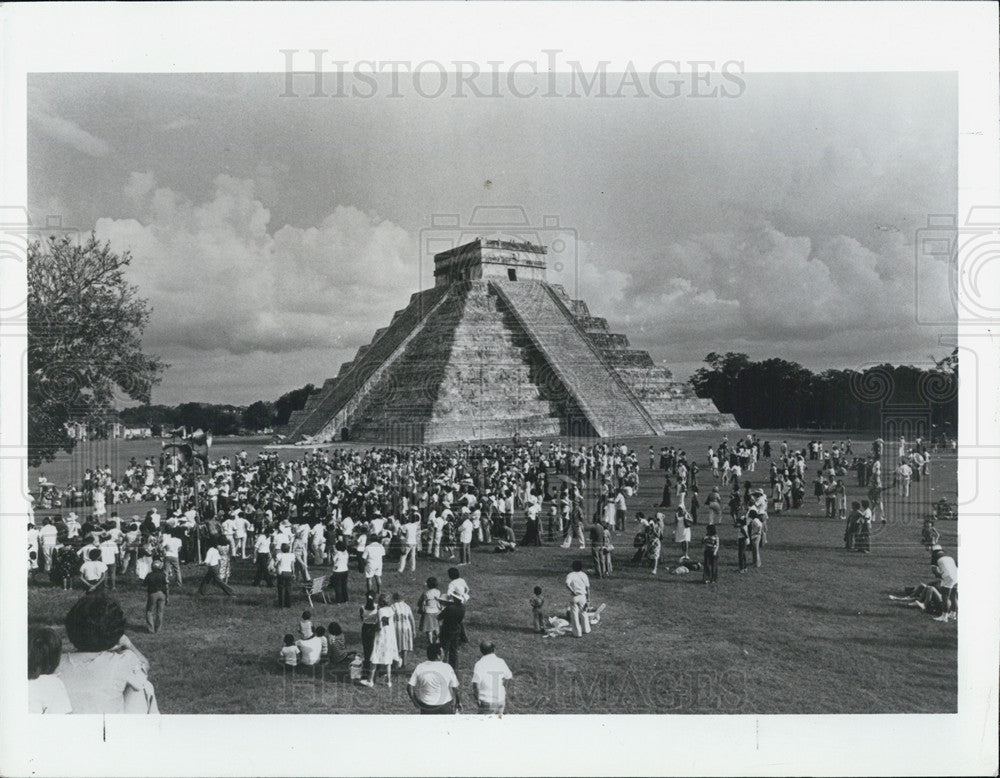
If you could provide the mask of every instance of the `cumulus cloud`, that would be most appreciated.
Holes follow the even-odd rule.
[[[667,245],[659,256],[626,258],[609,269],[608,263],[587,260],[596,247],[582,248],[579,291],[596,315],[604,316],[631,336],[634,345],[688,359],[715,349],[740,350],[795,359],[808,354],[809,361],[877,359],[884,353],[928,343],[929,330],[918,323],[914,249],[901,233],[879,233],[869,244],[849,235],[788,235],[763,218],[750,219],[730,230],[693,235]],[[948,307],[947,268],[942,262],[921,266],[922,310],[940,312]]]
[[[353,347],[369,341],[374,329],[387,323],[392,311],[406,303],[410,292],[418,289],[418,262],[408,233],[395,224],[349,206],[337,206],[320,224],[310,227],[272,226],[270,212],[257,197],[254,181],[219,174],[212,197],[199,203],[167,187],[157,187],[151,173],[133,173],[123,191],[136,208],[134,219],[98,219],[95,229],[100,240],[109,240],[116,250],[129,250],[133,256],[132,279],[155,308],[146,340],[151,347],[165,346],[240,354],[255,352],[285,353],[313,347]]]

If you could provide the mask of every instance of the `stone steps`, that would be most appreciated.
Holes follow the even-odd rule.
[[[562,385],[567,393],[572,396],[598,435],[603,436],[642,435],[656,432],[644,409],[639,406],[619,378],[605,365],[596,346],[588,341],[573,319],[573,315],[588,316],[585,304],[574,304],[570,307],[571,315],[558,304],[559,293],[551,294],[544,283],[492,280],[491,285],[511,311],[536,348],[544,357],[552,371],[551,382]]]
[[[316,435],[322,431],[327,431],[341,410],[363,388],[369,380],[395,353],[416,330],[432,309],[442,301],[448,289],[444,287],[436,287],[413,295],[408,306],[394,315],[392,324],[377,333],[371,344],[361,348],[349,368],[340,372],[335,380],[325,382],[322,390],[308,399],[306,406],[297,418],[291,418],[288,427],[288,437],[293,440]]]
[[[508,326],[495,298],[489,292],[487,283],[474,281],[452,286],[453,291],[371,392],[371,398],[348,424],[352,440],[402,440],[406,442],[432,442],[509,436],[515,429],[526,435],[556,435],[562,430],[559,408],[534,381],[537,368],[527,340]]]

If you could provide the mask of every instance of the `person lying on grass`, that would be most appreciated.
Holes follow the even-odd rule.
[[[889,595],[890,599],[906,603],[909,607],[916,607],[923,611],[938,614],[934,620],[945,622],[956,618],[954,609],[957,605],[957,566],[952,557],[945,554],[938,544],[932,547],[932,570],[937,578],[927,583],[922,583],[906,589],[903,595]]]

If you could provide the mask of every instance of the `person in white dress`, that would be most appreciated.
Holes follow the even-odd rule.
[[[676,511],[674,541],[681,545],[683,558],[688,556],[689,546],[691,539],[691,519],[686,509],[683,505],[678,505]]]
[[[361,682],[365,686],[373,687],[375,674],[379,666],[384,666],[386,670],[388,687],[392,687],[391,672],[393,663],[402,664],[398,651],[394,621],[395,611],[389,603],[388,596],[383,593],[378,596],[378,625],[371,657],[371,673],[370,678]]]

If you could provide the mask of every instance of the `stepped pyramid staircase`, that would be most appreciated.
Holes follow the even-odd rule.
[[[655,366],[647,352],[630,348],[627,337],[610,332],[606,320],[591,316],[584,301],[572,300],[560,286],[545,282],[541,247],[493,241],[469,244],[436,257],[438,286],[416,294],[368,344],[293,415],[284,431],[289,441],[328,442],[347,439],[387,443],[432,443],[525,436],[629,437],[655,435],[670,430],[707,427],[736,428],[732,415],[719,413],[711,401],[696,398],[690,388],[673,381],[668,369]],[[534,275],[519,281],[511,267],[533,271]],[[447,261],[460,252],[461,264]]]

